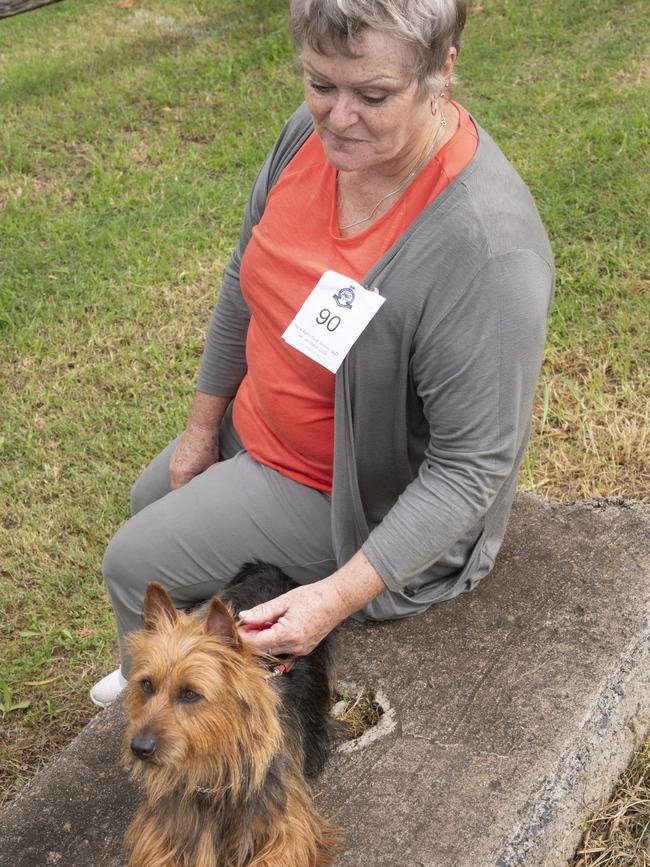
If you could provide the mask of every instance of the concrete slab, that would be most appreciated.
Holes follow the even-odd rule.
[[[629,760],[635,739],[647,730],[650,717],[650,507],[621,500],[597,500],[569,505],[549,504],[537,497],[518,495],[504,546],[493,574],[472,593],[435,607],[421,617],[389,624],[346,624],[342,630],[341,676],[348,681],[379,690],[388,711],[383,736],[357,749],[335,752],[318,788],[319,804],[346,832],[346,849],[336,863],[341,867],[489,867],[557,867],[567,864],[580,838],[580,822]],[[0,864],[25,867],[118,867],[120,840],[138,797],[118,764],[123,711],[117,707],[99,715],[66,751],[47,767],[0,816]]]

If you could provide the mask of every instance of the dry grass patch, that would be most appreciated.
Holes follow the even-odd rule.
[[[617,784],[610,800],[600,808],[587,824],[587,831],[572,867],[650,867],[650,742],[646,742],[635,756],[633,761]]]
[[[633,86],[645,84],[650,80],[650,47],[646,51],[638,66],[631,69],[621,69],[616,74],[616,79],[624,86]]]
[[[549,348],[534,408],[533,431],[521,478],[522,487],[559,501],[590,498],[597,496],[620,496],[650,502],[650,375],[641,367],[636,383],[614,373],[611,362],[605,359],[589,358],[574,351],[562,353]]]

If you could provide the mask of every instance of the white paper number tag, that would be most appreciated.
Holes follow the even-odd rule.
[[[281,337],[288,343],[335,374],[352,346],[385,301],[377,292],[370,291],[357,282],[334,271],[327,271],[323,275]]]

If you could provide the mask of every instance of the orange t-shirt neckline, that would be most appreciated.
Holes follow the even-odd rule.
[[[334,270],[359,282],[408,227],[473,158],[479,140],[475,125],[463,107],[453,102],[459,114],[459,128],[386,213],[361,232],[345,238],[340,235],[336,205],[336,170],[327,160],[319,137],[313,132],[289,163],[268,195],[263,216],[253,231],[242,260],[240,275],[242,291],[251,313],[246,347],[248,370],[235,398],[233,421],[245,448],[253,458],[302,484],[327,492],[331,492],[333,452],[335,375],[282,340],[282,335],[324,272]]]

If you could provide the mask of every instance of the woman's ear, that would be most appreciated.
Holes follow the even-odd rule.
[[[447,86],[451,79],[458,54],[456,47],[450,46],[448,56],[443,68],[443,75]]]

